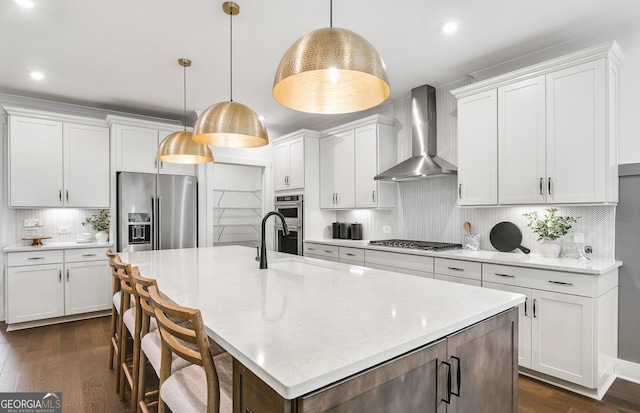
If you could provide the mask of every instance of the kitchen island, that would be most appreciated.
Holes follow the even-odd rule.
[[[507,411],[517,409],[517,306],[524,301],[524,295],[478,288],[391,272],[269,252],[269,269],[259,271],[254,249],[238,246],[122,253],[122,260],[138,266],[142,275],[156,279],[160,289],[178,304],[201,309],[208,335],[234,357],[234,412],[306,411],[356,411],[369,403],[377,404],[381,399],[404,406],[419,404],[432,406],[434,411],[442,411],[449,400],[448,411],[461,411],[484,400],[501,400]]]

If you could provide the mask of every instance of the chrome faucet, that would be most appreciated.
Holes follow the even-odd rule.
[[[283,233],[285,236],[289,235],[289,231],[287,225],[285,221],[285,217],[280,212],[274,211],[269,211],[264,217],[262,221],[261,230],[261,238],[260,261],[260,269],[267,269],[267,258],[265,238],[265,225],[266,221],[271,215],[275,215],[279,217],[282,221]]]

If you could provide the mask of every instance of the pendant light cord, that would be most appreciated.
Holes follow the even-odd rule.
[[[186,108],[187,93],[186,91],[187,87],[186,78],[186,65],[184,65],[183,68],[183,105],[184,121],[183,125],[184,129],[185,132],[186,130],[186,125],[187,121]]]
[[[230,101],[233,102],[233,60],[232,56],[233,56],[232,52],[233,46],[233,31],[232,27],[233,13],[233,9],[231,9],[229,13],[230,17],[230,72]]]
[[[330,0],[330,28],[334,27],[333,26],[332,17],[333,17],[332,8],[332,0]]]

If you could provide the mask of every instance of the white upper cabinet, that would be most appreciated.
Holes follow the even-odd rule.
[[[325,136],[320,139],[320,194],[321,208],[336,209],[367,208],[391,208],[395,207],[396,183],[373,180],[375,176],[397,164],[394,120],[380,115],[375,115],[321,132]]]
[[[63,128],[64,166],[64,206],[82,208],[98,207],[109,208],[110,160],[109,130],[105,127],[99,127],[65,123]]]
[[[546,184],[547,180],[546,165],[545,112],[545,77],[541,76],[518,82],[498,88],[498,128],[499,204],[533,204],[546,202]]]
[[[549,74],[546,78],[547,114],[547,167],[548,177],[547,188],[549,201],[555,203],[600,202],[610,201],[605,197],[606,157],[606,94],[605,59],[600,59]]]
[[[494,89],[459,99],[458,104],[458,199],[460,205],[495,205],[497,201],[497,97],[496,89]]]
[[[378,123],[360,127],[355,129],[355,170],[356,208],[394,208],[397,185],[392,182],[377,181],[373,178],[380,173],[394,166],[397,162],[396,149],[395,129],[393,125]]]
[[[320,139],[320,208],[346,209],[355,207],[355,174],[354,131],[352,129],[342,132],[336,133]]]
[[[108,116],[108,120],[112,126],[112,133],[115,140],[116,171],[186,175],[196,175],[195,165],[176,164],[158,161],[156,157],[158,146],[166,136],[180,129],[174,125],[167,125],[154,122],[150,122],[133,119]]]
[[[65,207],[108,208],[109,204],[110,161],[108,128],[101,121],[70,116],[44,112],[5,107],[9,115],[9,206],[14,207]]]
[[[300,189],[304,188],[304,137],[300,137],[276,144],[274,144],[274,190],[279,191],[279,190]]]
[[[596,203],[614,203],[618,201],[617,160],[617,112],[618,65],[623,54],[618,44],[614,42],[588,49],[451,91],[458,99],[459,205],[492,205]],[[491,93],[498,93],[495,117],[489,101]],[[493,121],[497,127],[497,161],[494,155],[493,134]]]

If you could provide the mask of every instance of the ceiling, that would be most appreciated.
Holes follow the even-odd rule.
[[[187,108],[191,118],[212,104],[229,100],[229,16],[222,11],[222,1],[199,0],[33,0],[35,8],[23,8],[9,0],[3,0],[0,5],[0,92],[172,119],[181,119],[183,107],[183,70],[176,61],[182,57],[192,59],[193,65],[187,71]],[[400,2],[373,0],[336,0],[333,5],[333,26],[352,30],[369,40],[383,57],[389,74],[392,101],[407,96],[412,88],[426,83],[437,86],[459,79],[475,71],[562,43],[600,33],[609,34],[640,23],[640,0],[546,0],[526,1],[500,0],[408,0]],[[333,119],[325,115],[305,114],[283,107],[274,100],[271,93],[274,73],[282,55],[295,40],[313,30],[329,26],[330,2],[290,0],[239,0],[240,14],[233,18],[233,99],[264,115],[266,124],[286,128],[312,128]],[[439,28],[449,19],[458,22],[459,30],[453,35],[444,34]],[[37,70],[43,72],[46,78],[35,82],[28,74]]]

